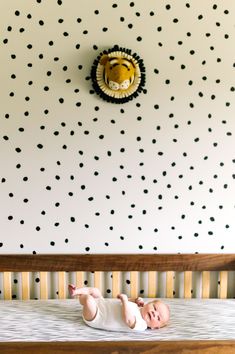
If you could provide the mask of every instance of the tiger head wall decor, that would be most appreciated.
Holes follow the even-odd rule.
[[[131,50],[119,47],[117,44],[114,47],[101,53],[94,62],[91,71],[91,78],[95,92],[103,99],[109,102],[116,103],[124,103],[129,101],[138,96],[142,91],[147,92],[144,90],[145,80],[145,68],[142,59],[135,53],[131,55]]]

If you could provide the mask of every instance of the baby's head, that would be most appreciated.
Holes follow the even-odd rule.
[[[169,320],[170,316],[170,313],[168,305],[167,305],[162,302],[158,300],[156,300],[145,304],[141,309],[141,314],[143,318],[146,322],[148,327],[152,329],[160,328],[166,325]]]

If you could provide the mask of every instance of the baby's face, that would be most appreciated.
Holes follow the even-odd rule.
[[[157,328],[163,327],[168,321],[170,316],[168,306],[163,303],[160,301],[156,301],[145,304],[143,308],[141,308],[141,314],[143,318],[146,322],[148,327],[152,329]]]

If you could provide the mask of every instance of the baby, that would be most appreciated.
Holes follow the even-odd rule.
[[[158,299],[144,304],[143,298],[130,299],[124,294],[119,294],[116,299],[104,299],[98,288],[89,287],[77,288],[73,285],[69,285],[69,292],[72,297],[79,296],[80,303],[83,307],[83,319],[86,324],[92,327],[102,329],[114,331],[132,330],[139,331],[143,331],[148,328],[153,329],[158,329],[166,325],[169,320],[170,314],[169,307]]]

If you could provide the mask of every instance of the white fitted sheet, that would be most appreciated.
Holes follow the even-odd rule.
[[[81,306],[77,300],[50,300],[44,301],[40,300],[18,301],[20,300],[6,301],[0,301],[0,342],[11,341],[88,341],[151,340],[218,340],[235,339],[235,299],[230,299],[223,300],[217,299],[202,300],[196,299],[162,299],[170,306],[171,314],[170,323],[165,327],[159,330],[147,330],[139,333],[131,332],[114,332],[95,329],[86,326],[83,322],[81,314]]]

